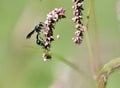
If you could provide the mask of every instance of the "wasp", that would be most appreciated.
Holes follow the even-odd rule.
[[[26,39],[32,38],[31,37],[35,32],[35,30],[37,34],[40,34],[41,30],[44,28],[45,24],[46,23],[40,22],[39,24],[35,26],[35,27],[26,37]]]
[[[36,38],[36,43],[41,46],[44,46],[43,40],[40,36],[40,34],[41,30],[45,27],[45,23],[41,22],[39,24],[35,26],[35,27],[26,37],[26,39],[32,38],[30,37],[36,32],[37,33]]]

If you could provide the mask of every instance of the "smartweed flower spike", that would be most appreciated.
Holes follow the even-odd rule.
[[[83,25],[81,21],[81,20],[83,17],[82,18],[83,13],[82,15],[82,10],[84,10],[82,4],[83,6],[83,1],[85,0],[72,0],[74,3],[75,4],[71,7],[75,10],[73,10],[73,15],[76,17],[72,18],[73,22],[77,23],[76,24],[75,26],[76,30],[75,32],[75,36],[76,37],[72,38],[73,42],[75,42],[77,44],[81,44],[81,43],[83,39],[84,26]]]
[[[58,23],[59,19],[61,19],[67,17],[63,14],[65,14],[65,9],[61,8],[56,8],[48,14],[46,19],[45,24],[44,32],[43,32],[45,36],[44,47],[45,50],[49,51],[51,46],[51,42],[54,41],[53,33],[53,29],[55,29],[55,25],[57,21]],[[45,60],[50,58],[47,57],[50,57],[47,53],[45,54],[44,52],[43,57]]]

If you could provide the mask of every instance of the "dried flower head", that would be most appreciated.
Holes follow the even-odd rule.
[[[84,32],[83,28],[84,28],[82,23],[81,20],[82,18],[83,20],[82,14],[83,16],[82,11],[83,9],[84,11],[83,6],[83,1],[85,0],[72,0],[74,3],[75,4],[71,7],[74,9],[73,12],[74,18],[73,16],[72,21],[76,23],[75,27],[76,29],[75,33],[75,37],[71,39],[74,41],[72,42],[75,42],[77,44],[81,44],[81,43],[83,39],[83,32]]]

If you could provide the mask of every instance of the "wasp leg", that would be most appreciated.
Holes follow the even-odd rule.
[[[40,37],[39,39],[40,34],[38,33],[36,37],[37,40],[36,41],[37,44],[41,46],[44,46],[44,44],[42,40],[41,39]]]
[[[39,25],[40,27],[44,27],[45,25],[45,23],[44,22],[40,22]]]

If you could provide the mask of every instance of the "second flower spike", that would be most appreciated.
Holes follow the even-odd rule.
[[[79,43],[80,45],[83,39],[83,35],[84,29],[83,23],[80,21],[83,19],[82,14],[83,16],[82,11],[83,9],[84,11],[83,6],[83,1],[85,0],[72,0],[74,3],[73,7],[72,5],[73,11],[74,18],[73,16],[72,21],[76,24],[75,27],[76,31],[75,32],[75,36],[76,37],[72,38],[73,42],[79,45]]]

